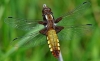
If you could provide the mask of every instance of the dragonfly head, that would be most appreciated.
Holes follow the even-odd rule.
[[[51,9],[46,6],[46,4],[43,4],[42,14],[45,15],[52,14]]]

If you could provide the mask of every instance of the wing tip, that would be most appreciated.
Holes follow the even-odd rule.
[[[90,4],[90,2],[89,1],[85,1],[85,2],[82,3],[84,4]]]
[[[10,17],[7,18],[14,18],[10,16]]]
[[[91,26],[93,25],[91,24],[85,24]]]
[[[84,4],[88,3],[86,2],[86,1],[82,3]]]

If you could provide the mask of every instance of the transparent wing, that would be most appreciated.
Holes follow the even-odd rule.
[[[33,47],[45,44],[46,42],[46,37],[43,35],[38,33],[36,34],[32,34],[25,36],[16,38],[12,41],[11,42],[11,46],[16,47],[17,47],[19,46],[18,42],[20,42],[22,38],[26,38],[24,37],[28,38],[27,37],[31,39],[27,39],[29,40],[25,41],[23,45],[19,47],[26,48]]]
[[[46,43],[46,36],[45,36],[41,34],[38,35],[34,38],[29,41],[26,42],[26,44],[22,45],[28,47],[33,47],[42,45]]]
[[[60,17],[65,18],[65,20],[61,20],[58,24],[65,24],[63,23],[68,24],[69,24],[73,22],[79,18],[79,17],[83,15],[87,8],[88,9],[90,6],[90,2],[85,2],[83,3],[76,8],[71,11],[70,12],[65,14]]]
[[[76,21],[80,19],[78,18],[82,16],[82,13],[83,15],[87,8],[88,9],[90,6],[90,2],[85,2],[83,3],[73,10],[68,13],[65,14],[60,17],[64,18],[66,18],[62,20],[58,23],[56,24],[59,26],[63,26],[64,28],[64,29],[58,33],[58,36],[60,40],[66,40],[64,41],[69,40],[71,40],[74,34],[75,36],[75,34],[79,35],[80,38],[82,35],[86,35],[84,34],[91,32],[89,31],[93,31],[91,30],[93,26],[91,25],[93,24],[89,24],[81,25],[83,24],[79,25],[76,25],[82,21],[83,20],[78,21]],[[61,35],[62,35],[62,36],[61,37]]]
[[[83,37],[81,36],[88,34],[92,32],[94,28],[92,24],[87,24],[83,25],[79,25],[75,26],[76,25],[65,26],[63,30],[62,31],[58,33],[58,36],[61,41],[64,40],[64,41],[71,40],[74,34],[75,36],[75,34],[79,36],[79,37]]]
[[[10,17],[9,17],[5,19],[5,23],[6,23],[10,26],[16,28],[27,31],[28,30],[34,29],[38,23],[38,21],[29,20],[21,19]]]

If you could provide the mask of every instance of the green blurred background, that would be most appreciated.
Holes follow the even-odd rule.
[[[54,14],[55,18],[56,18],[65,13],[76,7],[85,1],[86,0],[0,0],[0,61],[57,61],[57,59],[53,57],[49,50],[48,46],[49,45],[45,44],[41,46],[37,46],[32,48],[23,49],[19,48],[20,49],[13,50],[13,47],[10,47],[10,42],[16,37],[24,35],[27,32],[25,32],[21,30],[16,29],[9,27],[5,22],[4,24],[4,19],[8,17],[9,16],[13,16],[18,18],[31,19],[42,19],[42,15],[41,10],[42,10],[42,6],[44,3],[47,4],[48,7],[52,8],[52,10]],[[89,0],[91,4],[91,6],[86,12],[84,16],[83,16],[81,20],[85,20],[89,20],[88,23],[92,23],[94,27],[92,32],[90,33],[92,34],[84,35],[78,40],[80,41],[76,41],[79,39],[76,39],[78,36],[73,37],[71,41],[65,41],[61,42],[61,49],[64,61],[100,61],[100,0]],[[86,21],[82,21],[84,22]]]

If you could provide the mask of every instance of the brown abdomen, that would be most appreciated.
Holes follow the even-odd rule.
[[[58,38],[55,30],[54,29],[50,29],[47,33],[47,37],[48,43],[50,50],[54,56],[54,57],[58,58],[59,56],[60,50],[60,46]]]

